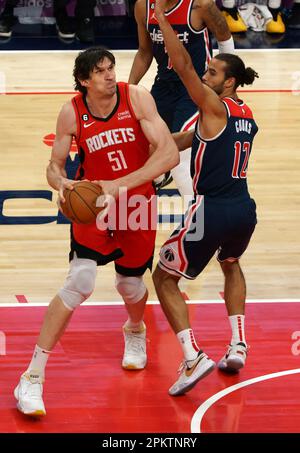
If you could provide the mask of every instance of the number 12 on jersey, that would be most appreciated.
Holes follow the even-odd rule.
[[[250,152],[251,146],[249,142],[244,142],[242,146],[241,142],[237,141],[234,145],[235,151],[235,155],[233,167],[232,172],[232,177],[235,178],[246,178],[247,174],[247,167],[250,154]],[[245,154],[244,159],[240,173],[239,174],[239,169],[241,157],[241,152],[242,150]]]
[[[112,164],[112,167],[113,171],[119,171],[125,169],[129,168],[128,167],[125,160],[122,150],[118,150],[116,151],[108,152],[107,155],[109,160]]]

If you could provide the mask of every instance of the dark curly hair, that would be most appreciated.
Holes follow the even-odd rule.
[[[244,63],[241,58],[234,54],[222,53],[215,56],[216,59],[226,62],[225,75],[225,79],[232,77],[234,77],[236,81],[234,89],[236,90],[239,86],[244,86],[244,84],[249,85],[253,83],[255,79],[259,77],[257,73],[252,68],[248,67],[246,68]]]
[[[86,88],[81,85],[80,80],[85,80],[89,78],[91,71],[96,67],[99,62],[102,62],[105,57],[108,58],[115,66],[115,58],[113,54],[105,48],[99,47],[92,47],[79,53],[75,60],[73,72],[73,76],[75,81],[74,86],[76,90],[86,94],[87,91]]]

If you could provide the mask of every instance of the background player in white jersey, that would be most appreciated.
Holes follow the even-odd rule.
[[[147,71],[154,57],[157,63],[157,74],[151,92],[156,102],[158,112],[167,124],[171,132],[183,131],[194,127],[198,114],[197,107],[190,97],[185,87],[172,67],[172,61],[169,57],[165,48],[164,41],[154,12],[155,0],[137,0],[135,7],[135,16],[138,27],[139,47],[132,66],[128,83],[137,84]],[[167,0],[165,6],[165,13],[170,23],[190,55],[198,75],[202,77],[211,58],[211,47],[209,31],[213,33],[217,40],[220,52],[232,52],[234,48],[233,40],[225,19],[213,0]],[[191,195],[193,191],[189,170],[190,158],[190,149],[180,153],[180,164],[170,172],[181,195]],[[164,179],[158,187],[162,187],[167,183],[168,174]]]

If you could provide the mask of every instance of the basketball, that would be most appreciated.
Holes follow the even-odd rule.
[[[98,214],[104,207],[97,207],[96,202],[98,197],[103,194],[101,187],[93,183],[86,181],[82,181],[75,184],[73,190],[65,189],[64,192],[65,203],[61,203],[61,210],[66,217],[73,222],[81,224],[89,224],[94,222]]]

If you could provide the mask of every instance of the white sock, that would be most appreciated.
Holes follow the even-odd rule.
[[[36,344],[35,348],[31,361],[28,367],[27,372],[29,372],[33,370],[37,371],[43,378],[45,375],[45,369],[50,352],[46,350],[41,348],[37,345]]]
[[[226,8],[234,8],[236,2],[234,1],[236,0],[223,0],[222,3],[223,7]]]
[[[200,349],[198,346],[194,337],[193,330],[191,329],[186,329],[177,333],[177,337],[179,341],[182,348],[185,360],[188,361],[195,360],[197,357]]]
[[[245,317],[246,316],[238,314],[240,315],[235,315],[229,316],[229,320],[231,325],[232,333],[232,335],[231,344],[236,343],[242,342],[246,344],[245,336],[244,323]]]

